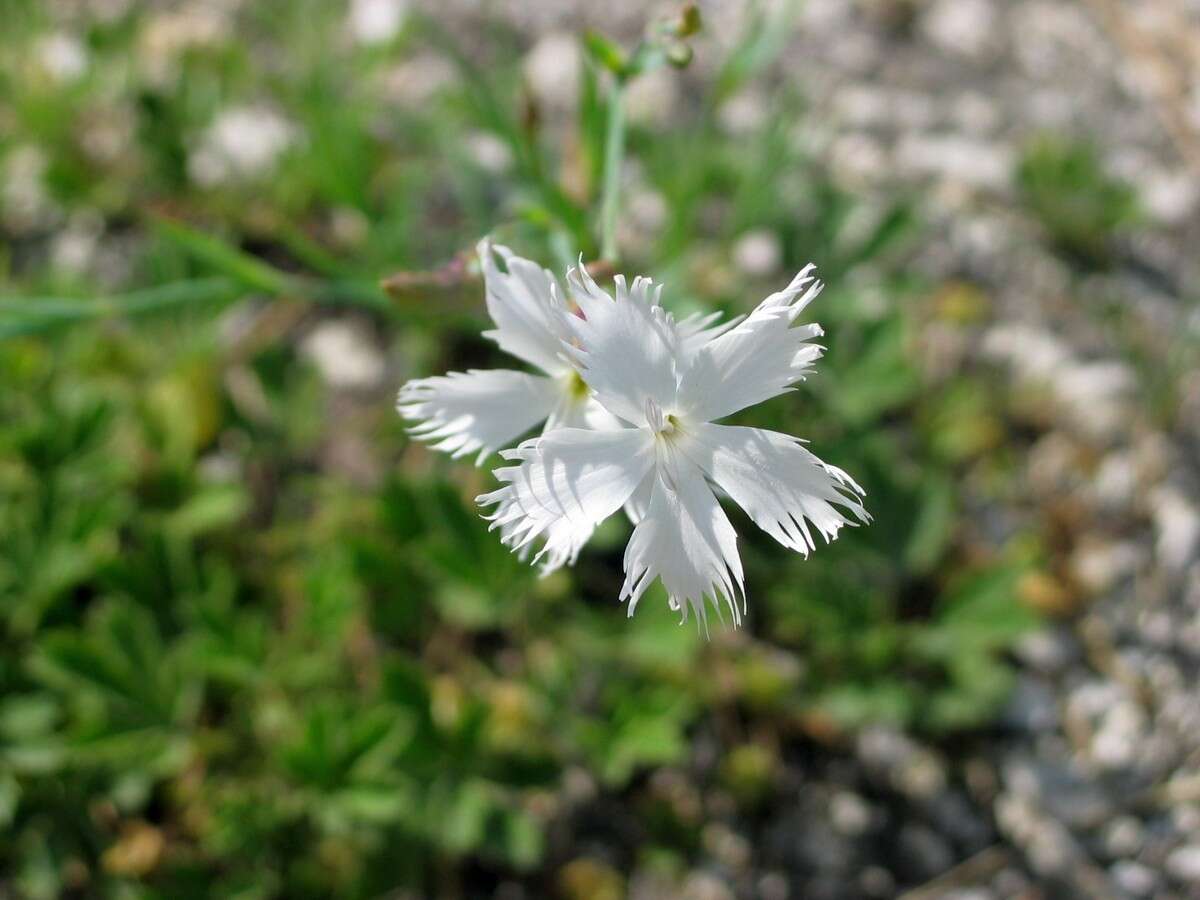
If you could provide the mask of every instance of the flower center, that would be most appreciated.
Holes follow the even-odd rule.
[[[567,377],[566,390],[568,396],[575,400],[581,401],[587,398],[589,391],[588,387],[577,371],[571,371]]]
[[[664,413],[657,403],[648,399],[646,403],[646,419],[651,430],[657,438],[668,439],[675,435],[680,426],[679,420],[674,413]]]

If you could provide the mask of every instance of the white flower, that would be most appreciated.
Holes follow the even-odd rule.
[[[477,466],[493,451],[510,445],[519,437],[541,424],[545,433],[563,427],[602,429],[624,428],[624,423],[589,395],[588,388],[563,350],[563,343],[571,334],[562,307],[562,289],[553,273],[485,239],[477,248],[484,276],[487,309],[497,328],[484,333],[505,351],[544,373],[539,375],[513,370],[472,370],[410,381],[400,391],[396,409],[416,425],[409,432],[419,440],[435,442],[433,448],[457,458],[475,452]],[[593,529],[571,528],[566,522],[550,527],[546,546],[537,556],[544,559],[543,574],[573,560]],[[687,341],[702,342],[737,321],[714,327],[716,315],[691,317],[677,326]],[[509,530],[502,530],[502,539],[510,540]]]
[[[476,453],[476,466],[497,449],[511,445],[517,438],[543,423],[546,432],[559,427],[596,428],[620,427],[620,422],[589,397],[586,386],[562,353],[562,340],[566,335],[555,297],[558,287],[555,275],[504,247],[485,240],[477,247],[485,282],[486,305],[496,328],[483,334],[511,355],[541,371],[540,376],[516,370],[472,370],[413,380],[404,385],[398,396],[397,409],[408,420],[417,423],[410,431],[418,440],[435,442],[433,448],[456,457]],[[573,531],[573,540],[558,540],[543,566],[543,575],[573,559],[591,534]]]
[[[476,452],[476,466],[492,453],[544,422],[547,430],[563,425],[593,427],[618,424],[600,405],[590,401],[586,387],[562,352],[562,339],[567,336],[554,297],[558,282],[550,272],[502,247],[485,240],[477,248],[484,276],[487,310],[497,328],[483,333],[505,351],[542,372],[538,375],[509,369],[473,370],[409,381],[400,391],[396,409],[407,419],[417,423],[409,432],[422,441],[436,441],[432,448],[459,457]]]
[[[859,500],[863,490],[845,473],[820,461],[795,437],[759,429],[712,424],[717,420],[789,390],[806,375],[824,350],[812,341],[823,333],[818,325],[791,326],[821,289],[808,266],[784,290],[765,299],[747,318],[703,331],[712,321],[691,320],[682,329],[658,304],[659,292],[648,279],[616,280],[616,299],[600,289],[582,267],[568,272],[568,282],[582,316],[560,314],[568,335],[562,346],[601,405],[620,420],[623,427],[601,431],[562,427],[502,454],[518,464],[496,470],[503,487],[479,498],[480,505],[497,507],[490,517],[507,544],[519,550],[543,536],[547,553],[560,554],[623,505],[637,524],[625,552],[622,600],[629,599],[629,615],[655,577],[663,580],[672,608],[706,620],[705,597],[719,609],[723,599],[737,625],[745,608],[742,571],[734,530],[712,491],[714,485],[736,502],[765,531],[785,546],[804,554],[814,547],[814,530],[829,542],[852,517],[869,520]]]

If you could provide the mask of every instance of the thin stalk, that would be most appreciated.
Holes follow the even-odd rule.
[[[601,212],[601,257],[613,263],[617,260],[616,230],[619,207],[620,179],[625,139],[624,102],[624,80],[616,79],[609,97],[604,159],[604,170]]]

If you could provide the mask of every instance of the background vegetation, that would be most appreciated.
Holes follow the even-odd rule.
[[[907,197],[869,204],[840,186],[794,137],[805,121],[804,97],[789,83],[772,89],[770,113],[746,136],[722,127],[720,105],[777,60],[789,23],[758,14],[687,84],[669,121],[630,120],[621,268],[663,279],[672,308],[744,311],[812,259],[829,285],[815,310],[831,349],[816,379],[745,420],[801,435],[864,485],[874,520],[805,560],[778,547],[736,514],[752,607],[743,632],[716,627],[709,643],[650,595],[630,622],[617,600],[625,523],[609,522],[575,568],[541,581],[488,534],[471,503],[491,477],[408,442],[391,402],[406,377],[505,362],[479,335],[485,316],[479,285],[449,263],[487,232],[558,269],[578,252],[595,256],[607,97],[600,42],[581,58],[574,114],[558,118],[523,87],[524,36],[499,24],[469,34],[414,13],[381,42],[347,38],[343,4],[245,4],[207,31],[201,10],[75,14],[66,48],[50,4],[7,4],[0,48],[0,160],[7,171],[0,258],[0,893],[15,896],[370,897],[405,888],[420,896],[488,895],[499,881],[579,897],[613,896],[615,871],[635,862],[666,873],[686,871],[699,846],[704,810],[663,800],[655,779],[676,771],[750,821],[769,807],[780,772],[806,753],[842,753],[860,727],[885,723],[946,746],[989,729],[1014,680],[1008,650],[1060,601],[1041,525],[996,527],[986,510],[1007,496],[1027,441],[992,370],[970,362],[946,377],[929,374],[919,336],[928,326],[966,327],[989,316],[986,298],[968,283],[929,284],[906,264],[926,229]],[[1137,212],[1127,189],[1100,173],[1086,149],[1040,142],[1013,176],[1053,240],[1088,267]],[[212,124],[236,107],[257,148],[279,144],[266,167],[222,157]],[[561,823],[609,809],[623,859],[589,864],[586,838]],[[764,267],[739,265],[733,248],[749,232],[765,233],[779,256]],[[400,271],[391,297],[378,284]]]

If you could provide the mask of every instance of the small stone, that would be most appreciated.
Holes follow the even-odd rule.
[[[896,164],[900,171],[920,176],[928,176],[963,185],[968,188],[1002,191],[1008,187],[1014,162],[1011,147],[966,136],[918,134],[914,133],[903,137],[896,148]]]
[[[1188,884],[1200,884],[1200,844],[1193,843],[1178,847],[1169,854],[1165,862],[1165,870],[1170,876],[1179,881]]]
[[[74,81],[79,78],[86,72],[89,62],[87,49],[77,35],[64,31],[57,31],[46,35],[38,41],[35,50],[38,61],[46,73],[56,80],[62,82]]]
[[[189,154],[187,164],[188,176],[201,187],[213,187],[230,182],[261,178],[270,174],[281,156],[302,137],[299,128],[275,110],[265,106],[234,106],[220,112],[205,131]]]
[[[1037,816],[1046,811],[1055,819],[1073,828],[1088,828],[1095,827],[1109,820],[1113,813],[1112,802],[1094,780],[1084,776],[1066,764],[1036,759],[1022,759],[1011,762],[1005,769],[1005,782],[1011,791],[1035,805],[1029,810]]]
[[[729,886],[722,880],[713,874],[702,872],[690,874],[685,881],[680,894],[680,900],[735,900],[735,895]]]
[[[895,896],[895,880],[892,874],[886,869],[880,866],[871,865],[863,869],[858,880],[859,886],[865,896],[882,898]]]
[[[1153,870],[1142,864],[1130,861],[1122,861],[1113,865],[1109,871],[1115,885],[1128,895],[1135,897],[1149,897],[1159,888],[1159,878]]]
[[[765,229],[758,229],[745,233],[734,245],[732,253],[734,265],[744,273],[753,277],[764,277],[777,271],[782,261],[783,251],[781,241],[775,232]]]
[[[669,120],[679,107],[679,74],[666,67],[647,72],[632,80],[626,89],[625,100],[627,117],[630,122],[661,127],[664,122]]]
[[[866,729],[858,736],[857,751],[860,759],[870,768],[889,781],[895,788],[912,797],[928,798],[934,796],[943,789],[946,779],[945,765],[935,753],[919,745],[906,735],[893,729],[881,726]]]
[[[408,13],[406,0],[352,0],[348,17],[348,28],[355,41],[364,45],[372,45],[385,43],[393,39],[399,32]]]
[[[1136,464],[1132,453],[1124,451],[1108,453],[1101,461],[1092,480],[1091,490],[1094,497],[1101,503],[1111,508],[1118,508],[1129,505],[1133,501],[1138,481]]]
[[[1059,372],[1053,382],[1054,393],[1063,411],[1072,421],[1080,432],[1094,439],[1114,438],[1126,432],[1130,418],[1130,400],[1137,384],[1137,375],[1127,363],[1115,361],[1090,361],[1071,364]]]
[[[986,0],[939,0],[928,8],[922,23],[925,35],[942,50],[965,57],[977,57],[983,54],[992,46],[997,34],[996,13],[991,3]]]
[[[1079,659],[1080,651],[1078,641],[1068,629],[1060,627],[1042,629],[1032,633],[1020,640],[1015,649],[1016,654],[1023,663],[1044,674],[1051,675],[1059,673]]]
[[[744,89],[731,97],[723,103],[718,111],[718,120],[723,129],[728,133],[735,136],[746,136],[756,132],[765,124],[769,111],[769,105],[762,93],[755,89]]]
[[[301,345],[302,352],[313,362],[326,382],[335,388],[356,389],[368,389],[379,384],[387,371],[385,361],[362,328],[346,320],[331,320],[319,324],[307,337]]]
[[[1032,799],[1015,792],[1000,795],[995,804],[996,820],[1001,829],[1012,841],[1023,849],[1033,870],[1042,876],[1058,876],[1067,871],[1071,865],[1080,855],[1080,851],[1067,830],[1058,822],[1042,813]]]
[[[994,842],[995,836],[990,824],[981,814],[977,805],[970,800],[965,792],[957,788],[948,788],[929,801],[926,810],[930,822],[939,833],[952,836],[956,847],[969,854],[979,852]]]
[[[908,824],[902,827],[897,839],[897,854],[899,863],[903,866],[907,876],[913,880],[922,880],[932,878],[946,871],[954,863],[954,853],[948,842],[934,831],[924,826],[913,824]]]
[[[1092,594],[1100,594],[1111,589],[1124,577],[1133,573],[1143,557],[1139,547],[1131,542],[1113,542],[1094,537],[1088,537],[1081,541],[1072,554],[1068,564],[1071,573],[1076,581]]]
[[[994,900],[994,896],[989,890],[978,887],[968,887],[949,890],[941,895],[941,900]]]
[[[1171,808],[1171,821],[1179,831],[1187,833],[1200,831],[1200,807],[1193,803],[1182,803]]]
[[[1132,700],[1112,705],[1103,715],[1100,726],[1091,743],[1091,757],[1104,768],[1120,768],[1130,765],[1139,754],[1146,727],[1146,715]]]
[[[1145,831],[1140,820],[1132,816],[1124,815],[1112,820],[1104,830],[1103,841],[1106,852],[1112,857],[1117,858],[1135,856],[1141,849],[1145,840]]]
[[[578,101],[581,58],[579,43],[575,35],[567,32],[552,32],[539,39],[525,58],[523,68],[526,80],[534,96],[547,108],[559,112],[572,110]]]
[[[1180,491],[1170,486],[1164,486],[1155,490],[1149,498],[1157,536],[1155,550],[1159,561],[1171,572],[1180,572],[1195,559],[1200,543],[1200,513],[1193,502]]]
[[[514,160],[509,145],[493,134],[485,131],[477,131],[467,136],[465,140],[466,149],[470,157],[482,170],[497,175],[506,173],[511,167]]]
[[[584,768],[580,766],[571,766],[566,769],[562,781],[563,792],[569,803],[582,804],[590,801],[597,795],[597,784],[592,775]]]
[[[712,822],[703,829],[701,840],[705,850],[717,861],[730,870],[739,871],[747,868],[752,858],[752,850],[745,837],[719,822]]]
[[[457,71],[451,62],[442,55],[429,51],[423,51],[383,72],[380,77],[380,87],[387,100],[404,108],[418,109],[458,79]]]
[[[843,834],[851,836],[862,834],[870,827],[872,817],[871,808],[864,799],[855,793],[844,791],[834,795],[830,802],[830,818],[835,828]]]
[[[765,900],[788,900],[790,895],[788,883],[786,878],[781,872],[768,872],[760,877],[757,884],[758,896]]]
[[[1013,868],[1003,868],[991,879],[991,887],[995,895],[1005,898],[1016,897],[1029,889],[1029,882],[1027,877],[1021,872]]]

